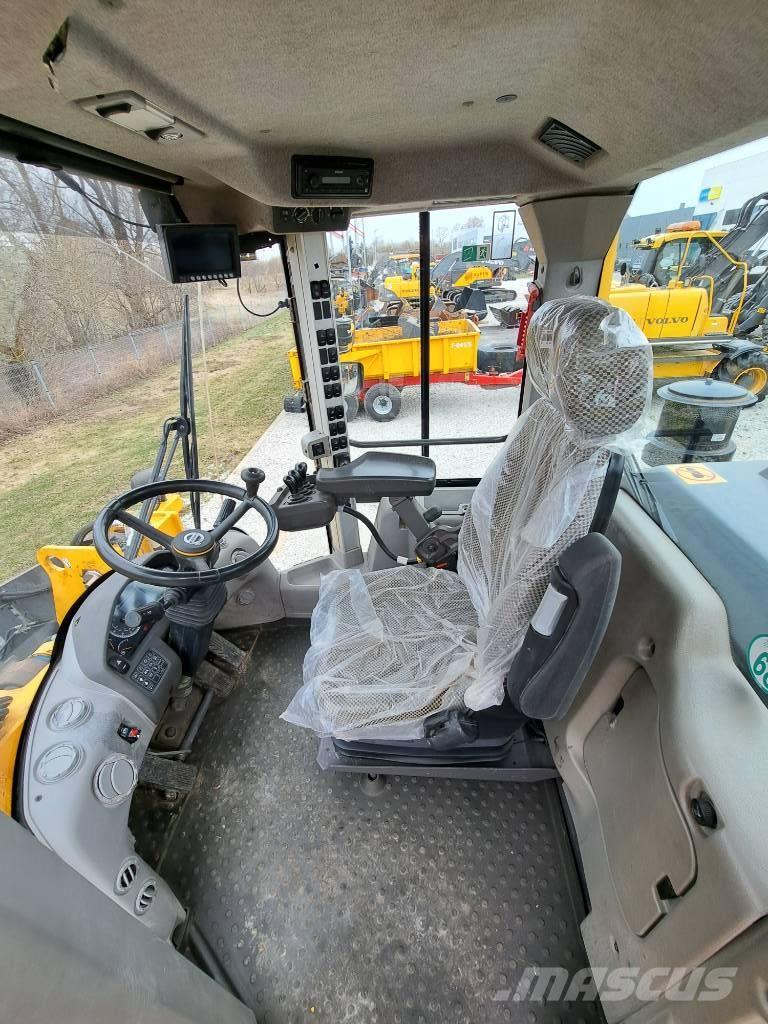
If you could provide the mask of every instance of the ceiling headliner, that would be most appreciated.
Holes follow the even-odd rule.
[[[332,152],[375,156],[374,208],[389,209],[453,202],[568,194],[597,189],[625,189],[649,175],[768,133],[765,11],[762,2],[709,0],[620,4],[613,0],[540,0],[533,4],[479,0],[467,5],[425,0],[334,4],[303,0],[266,5],[237,0],[221,5],[205,0],[26,0],[5,16],[0,48],[0,113],[167,171],[241,202],[243,196],[269,204],[291,203],[289,161],[291,152]],[[205,133],[202,139],[163,146],[98,119],[71,102],[79,97],[131,89]],[[581,169],[549,151],[535,138],[548,117],[558,117],[604,149]],[[50,87],[40,56],[66,18],[70,27],[65,55],[56,68],[56,90]],[[516,102],[496,104],[497,95],[516,92]]]

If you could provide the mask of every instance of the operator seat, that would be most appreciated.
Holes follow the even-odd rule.
[[[639,420],[650,400],[652,359],[649,343],[626,312],[595,298],[581,297],[544,303],[532,318],[527,335],[527,373],[541,397],[522,415],[478,485],[460,531],[458,572],[408,565],[366,573],[356,569],[336,571],[323,577],[311,625],[311,645],[304,662],[304,683],[281,718],[342,741],[423,741],[425,719],[445,710],[464,707],[476,711],[501,705],[505,698],[505,678],[544,595],[559,557],[589,531],[599,503],[611,449]]]

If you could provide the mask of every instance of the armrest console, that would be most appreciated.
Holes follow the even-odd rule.
[[[316,489],[340,499],[356,498],[365,501],[375,501],[384,498],[410,497],[428,495],[433,491],[436,481],[436,467],[433,460],[421,456],[374,451],[369,451],[341,467],[318,469],[316,476]]]

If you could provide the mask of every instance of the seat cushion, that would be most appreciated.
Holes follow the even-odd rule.
[[[436,711],[461,704],[463,692],[471,681],[477,639],[477,614],[464,584],[453,572],[406,565],[371,573],[349,570],[333,572],[322,578],[318,603],[312,616],[311,645],[304,662],[304,684],[282,717],[288,721],[315,729],[316,733],[342,738],[373,737],[411,739],[422,735],[424,717]]]

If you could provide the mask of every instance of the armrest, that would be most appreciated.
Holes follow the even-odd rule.
[[[506,682],[507,694],[515,707],[528,717],[545,720],[563,718],[569,709],[592,663],[605,634],[617,594],[621,568],[621,554],[603,534],[589,533],[564,551],[552,571],[549,585],[525,635],[524,641],[509,670]]]
[[[316,476],[316,488],[339,499],[355,498],[370,501],[391,498],[421,496],[430,494],[434,490],[436,479],[436,466],[432,459],[419,456],[378,451],[369,451],[341,467],[318,469]]]

